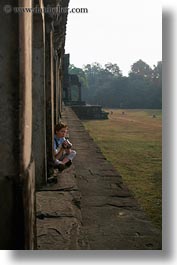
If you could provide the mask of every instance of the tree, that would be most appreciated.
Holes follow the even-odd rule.
[[[104,107],[125,108],[161,108],[162,104],[162,62],[158,62],[156,66],[152,69],[146,63],[141,60],[139,60],[132,65],[131,70],[128,77],[123,76],[117,64],[108,63],[103,67],[97,62],[90,64],[85,65],[83,69],[76,68],[71,65],[70,69],[80,76],[85,78],[87,82],[88,88],[83,90],[84,99],[87,103],[92,104],[99,104]]]
[[[109,62],[110,63],[105,64],[105,70],[106,70],[112,74],[113,76],[117,77],[121,77],[122,75],[122,73],[118,65],[117,64],[113,64]]]
[[[155,88],[154,91],[156,99],[156,102],[158,106],[158,108],[161,108],[162,106],[162,61],[159,61],[157,64],[157,66],[154,65],[153,73],[152,77],[152,81],[154,85]]]
[[[134,63],[131,67],[131,70],[129,74],[130,77],[135,76],[139,76],[144,78],[147,79],[151,80],[152,76],[152,70],[150,66],[141,60],[138,60],[138,61]]]
[[[152,78],[154,83],[158,86],[162,86],[162,61],[159,61],[157,64],[157,66],[154,65],[154,68],[152,72]]]
[[[109,71],[108,70],[103,68],[99,63],[95,62],[94,63],[85,65],[83,70],[84,70],[85,73],[88,81],[88,86],[89,86],[87,98],[88,103],[95,104],[97,103],[95,96],[97,93],[97,91],[102,90],[110,81],[113,77],[113,74]]]

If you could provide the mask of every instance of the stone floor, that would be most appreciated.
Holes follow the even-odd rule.
[[[37,209],[37,216],[36,220],[37,226],[37,249],[62,250],[144,250],[161,249],[161,232],[156,228],[152,224],[124,184],[121,177],[118,173],[102,154],[97,146],[84,128],[81,121],[79,120],[70,107],[65,107],[62,115],[63,119],[68,125],[70,129],[70,140],[73,144],[74,149],[77,151],[77,155],[72,166],[61,173],[57,173],[57,183],[48,185],[36,193]]]

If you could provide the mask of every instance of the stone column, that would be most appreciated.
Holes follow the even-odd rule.
[[[58,100],[59,94],[59,85],[58,81],[59,83],[58,76],[58,55],[56,50],[55,52],[55,58],[54,63],[55,61],[54,68],[55,76],[54,81],[55,79],[54,92],[54,118],[55,124],[57,124],[59,120],[59,104]]]
[[[79,93],[79,99],[77,99],[81,102],[82,101],[81,88],[81,83],[79,81],[78,85]]]
[[[39,187],[42,185],[46,184],[47,178],[47,174],[46,167],[47,169],[46,148],[46,115],[45,80],[45,22],[43,14],[34,14],[33,19],[33,68],[32,66],[33,72],[33,136],[32,138],[33,154],[35,161],[36,186]]]
[[[63,61],[61,57],[60,61],[58,74],[59,90],[59,99],[58,97],[59,105],[59,114],[61,118],[62,107],[63,93],[62,84],[63,86],[63,76],[62,61]]]
[[[48,168],[48,172],[49,174],[49,169],[53,161],[53,146],[54,126],[54,83],[53,68],[54,70],[53,63],[53,33],[51,25],[51,21],[50,19],[46,17],[46,36],[45,41],[46,45],[45,58],[45,68],[46,98],[46,142],[47,156]]]
[[[6,13],[3,7],[8,4],[6,0],[0,2],[0,30],[1,34],[0,49],[0,89],[1,93],[0,100],[0,159],[1,162],[0,167],[0,242],[0,249],[3,250],[14,249],[23,245],[23,234],[19,239],[19,246],[16,245],[16,233],[17,229],[16,224],[22,216],[21,214],[16,218],[19,212],[19,208],[16,208],[16,196],[15,187],[19,179],[19,147],[20,143],[19,134],[19,60],[19,38],[18,34],[19,16],[13,13]],[[14,6],[18,5],[18,1],[9,0],[8,5]],[[22,220],[22,234],[24,233],[23,228],[23,217]],[[20,200],[20,204],[22,207],[22,200]]]
[[[24,12],[19,15],[19,48],[20,54],[19,58],[20,62],[20,123],[20,131],[21,133],[20,138],[21,142],[20,149],[20,183],[22,186],[22,191],[24,218],[24,229],[25,233],[24,238],[24,245],[25,249],[34,249],[34,237],[35,207],[35,201],[34,197],[35,189],[35,168],[34,161],[32,155],[32,13]],[[32,0],[19,0],[19,7],[32,7]],[[19,194],[21,189],[21,186],[17,186]],[[20,194],[19,195],[19,202],[20,200]],[[20,226],[19,229],[23,229]]]

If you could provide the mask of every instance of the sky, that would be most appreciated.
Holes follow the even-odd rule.
[[[73,14],[69,13],[68,17],[66,41],[65,52],[70,54],[70,63],[82,68],[85,65],[89,63],[97,62],[104,66],[107,62],[115,63],[118,65],[124,76],[127,76],[132,64],[141,59],[152,67],[162,60],[162,10],[161,1],[157,0],[111,0],[107,1],[103,0],[70,0],[70,8],[88,8],[88,13]]]

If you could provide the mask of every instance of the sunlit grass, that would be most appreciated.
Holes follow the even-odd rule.
[[[95,141],[100,147],[105,156],[114,166],[121,175],[131,191],[132,191],[135,197],[155,224],[159,227],[161,227],[161,206],[162,198],[161,194],[162,186],[162,143],[161,139],[162,133],[162,118],[161,111],[157,110],[109,110],[109,120],[101,120],[85,121],[84,124],[87,130],[88,130]]]

